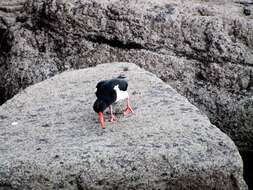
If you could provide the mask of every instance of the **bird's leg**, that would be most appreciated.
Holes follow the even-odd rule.
[[[133,113],[134,112],[130,105],[130,102],[128,97],[127,99],[127,106],[125,110],[124,111],[124,115],[127,115],[129,113]]]
[[[109,121],[112,122],[116,121],[116,117],[113,115],[112,106],[111,104],[109,107],[110,114],[110,118]]]

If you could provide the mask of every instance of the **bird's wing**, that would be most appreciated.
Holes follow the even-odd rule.
[[[96,90],[97,89],[95,93],[95,94],[98,98],[100,96],[104,83],[105,85],[107,80],[103,80],[103,81],[98,82],[96,86]]]
[[[95,93],[97,97],[98,98],[102,98],[108,102],[109,104],[113,103],[116,99],[116,93],[114,89],[113,90],[113,86],[106,82],[103,84],[98,88],[97,89],[96,93]]]
[[[107,80],[103,80],[103,81],[98,82],[96,86],[97,89],[101,88],[102,85],[106,83]]]

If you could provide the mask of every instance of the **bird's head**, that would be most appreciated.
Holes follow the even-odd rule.
[[[107,105],[105,101],[98,99],[97,99],[94,104],[93,107],[94,111],[98,113],[100,124],[101,122],[101,127],[104,128],[105,128],[105,124],[103,115],[103,111],[107,108]]]

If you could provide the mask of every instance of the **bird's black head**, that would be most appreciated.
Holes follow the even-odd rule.
[[[98,113],[101,112],[102,112],[108,107],[106,103],[106,102],[101,99],[97,99],[94,104],[93,107],[94,111]]]

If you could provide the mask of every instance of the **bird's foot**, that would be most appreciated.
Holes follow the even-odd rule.
[[[117,119],[114,115],[110,115],[109,121],[112,123],[113,122],[117,121]]]
[[[133,109],[129,106],[127,106],[127,107],[124,111],[124,115],[126,115],[130,113],[134,113]]]

